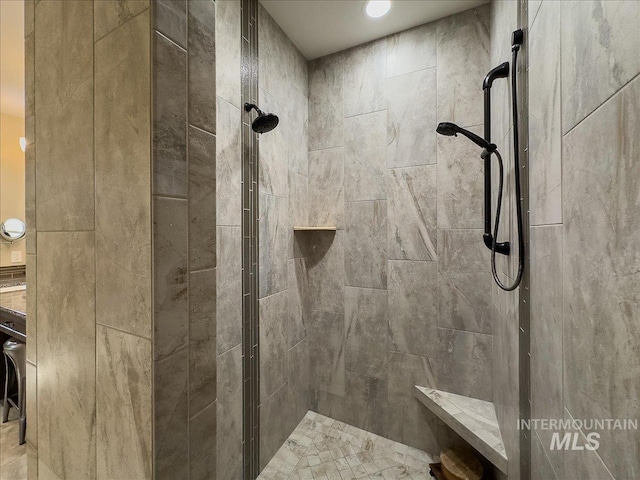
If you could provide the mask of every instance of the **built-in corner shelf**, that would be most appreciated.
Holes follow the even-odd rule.
[[[501,471],[507,475],[507,458],[506,453],[493,403],[473,398],[425,387],[415,386],[414,394],[417,399],[468,443]]]
[[[334,226],[294,226],[294,231],[335,231],[338,229]]]

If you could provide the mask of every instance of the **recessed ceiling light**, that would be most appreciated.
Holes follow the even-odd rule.
[[[366,5],[365,12],[366,10],[367,15],[373,18],[378,18],[383,16],[388,13],[391,7],[391,0],[369,0]]]

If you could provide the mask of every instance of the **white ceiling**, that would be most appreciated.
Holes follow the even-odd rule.
[[[25,91],[24,86],[24,0],[0,0],[0,112],[24,118]]]
[[[368,17],[364,12],[365,0],[260,0],[262,5],[294,43],[305,57],[309,60],[333,53],[416,26],[436,20],[489,2],[489,0],[392,0],[391,10],[387,15],[376,19]]]

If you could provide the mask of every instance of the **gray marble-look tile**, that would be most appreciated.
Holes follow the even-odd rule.
[[[201,270],[216,267],[216,171],[216,140],[215,136],[193,127],[189,127],[189,190],[188,194],[189,206],[189,270]]]
[[[354,48],[345,52],[344,65],[343,97],[344,101],[344,116],[348,117],[382,110],[386,108],[387,49],[387,39],[383,38]]]
[[[562,223],[562,192],[561,157],[562,153],[560,65],[561,23],[560,12],[563,2],[547,1],[541,5],[535,25],[535,29],[530,35],[529,62],[532,67],[529,71],[529,134],[530,192],[531,225]]]
[[[345,254],[345,234],[343,230],[335,232],[321,232],[315,233],[308,240],[306,256],[309,282],[309,291],[314,293],[308,297],[310,314],[326,311],[344,313],[344,302],[345,268],[344,264]]]
[[[438,367],[438,388],[453,393],[483,400],[491,401],[493,397],[492,376],[492,336],[488,335],[449,329],[439,328],[438,333],[440,348]]]
[[[563,452],[563,469],[561,474],[563,479],[577,480],[587,478],[595,478],[605,480],[614,480],[616,478],[614,471],[611,471],[603,461],[600,455],[600,449],[595,451],[586,449],[580,450],[569,449]],[[589,444],[586,437],[583,432],[574,430],[564,432],[579,436],[575,439],[576,445],[580,446]],[[570,421],[575,419],[566,408],[564,419]],[[570,440],[574,441],[573,435]],[[624,478],[635,478],[633,477],[621,477]],[[600,444],[602,445],[602,439]]]
[[[640,72],[640,56],[636,55],[640,47],[640,38],[637,27],[640,22],[640,3],[635,1],[623,2],[614,2],[599,0],[561,2],[562,82],[562,132],[566,133]]]
[[[387,51],[387,76],[392,77],[409,73],[415,72],[436,66],[436,29],[433,23],[424,25],[400,32],[388,38]]]
[[[486,247],[483,242],[482,236],[483,232],[479,229],[458,230],[452,229],[438,229],[438,267],[441,272],[446,273],[455,273],[486,272],[490,267],[490,252]]]
[[[187,112],[187,52],[158,33],[154,33],[154,41],[153,76],[154,80],[153,109],[153,193],[162,195],[178,197],[187,197],[187,134],[186,130]]]
[[[168,480],[188,477],[188,462],[184,461],[189,454],[188,429],[189,425],[188,410],[188,374],[189,370],[188,349],[184,349],[168,357],[154,363],[154,460],[153,464],[154,472],[154,478]]]
[[[285,107],[287,111],[287,123],[281,126],[286,129],[288,152],[288,166],[289,170],[308,177],[309,151],[309,133],[308,129],[309,119],[309,104],[308,97],[294,89],[290,91],[290,97]]]
[[[151,219],[151,126],[150,113],[151,55],[149,27],[149,12],[144,12],[95,44],[95,169],[96,188],[95,211],[96,247],[96,319],[98,323],[147,338],[152,336]],[[122,238],[126,238],[127,247],[124,256],[113,253],[122,250]]]
[[[493,280],[490,271],[482,272],[438,273],[437,285],[438,291],[438,326],[478,333],[492,334],[491,307],[491,288]]]
[[[26,441],[29,447],[37,448],[38,442],[37,419],[37,369],[36,365],[26,361],[26,401],[26,416],[31,420],[27,423],[26,430]],[[30,339],[30,342],[34,342],[34,339]]]
[[[215,19],[216,5],[213,0],[191,0],[188,4],[188,109],[189,123],[211,133],[216,133],[216,76]]]
[[[276,390],[280,389],[286,380],[287,342],[287,330],[290,318],[288,310],[288,291],[283,291],[259,300],[260,338],[260,396],[263,401],[274,394]]]
[[[237,0],[217,0],[216,4],[215,27],[215,53],[217,61],[216,70],[216,93],[218,97],[233,105],[239,109],[241,101],[241,80],[240,76],[241,60],[241,2]]]
[[[155,197],[154,202],[154,307],[154,359],[159,360],[167,357],[188,345],[189,314],[188,305],[188,270],[187,259],[188,255],[187,236],[187,200]]]
[[[483,99],[481,87],[483,79],[490,68],[489,59],[490,52],[489,19],[484,15],[476,15],[473,21],[465,22],[456,28],[447,30],[438,34],[438,42],[437,51],[438,61],[437,74],[438,96],[437,117],[439,121],[448,121],[456,123],[461,126],[468,126],[481,124],[483,120]]]
[[[382,379],[350,371],[346,372],[346,405],[346,423],[378,435],[386,436],[388,429],[388,409],[394,406],[389,406],[387,395],[388,387],[386,379],[386,367]]]
[[[386,142],[387,114],[386,110],[345,119],[345,151],[344,155],[345,197],[346,201],[386,199],[384,180],[386,165]]]
[[[189,383],[189,413],[191,417],[216,400],[216,273],[214,269],[190,273],[189,279],[189,360],[190,364]]]
[[[38,160],[36,164],[36,183],[38,231],[49,231],[94,230],[94,224],[94,115],[93,106],[94,100],[93,11],[93,2],[44,2],[36,4],[36,29],[38,33],[35,39],[35,98],[36,142],[38,146]]]
[[[241,225],[241,215],[242,211],[241,202],[242,198],[241,181],[241,110],[218,96],[217,119],[216,152],[216,217],[217,225]],[[228,0],[222,1],[227,4]]]
[[[344,228],[344,147],[330,148],[309,153],[309,225],[318,226],[335,226],[339,228]]]
[[[559,475],[564,475],[562,468],[559,471],[554,469],[547,455],[550,453],[549,449],[549,445],[543,445],[537,435],[532,435],[531,464],[531,480],[560,480]],[[552,452],[558,454],[562,456],[562,452]]]
[[[187,47],[187,0],[155,0],[154,5],[154,26],[156,30],[177,44],[186,49]]]
[[[385,181],[388,199],[387,224],[388,255],[390,259],[411,260],[437,260],[437,235],[436,225],[437,215],[436,198],[437,194],[436,175],[436,165],[431,165],[387,170]]]
[[[640,148],[640,139],[636,134],[639,125],[640,79],[636,79],[563,138],[563,212],[564,232],[563,245],[564,389],[565,405],[576,418],[636,418],[640,416],[640,384],[636,381],[640,363],[636,340],[640,335],[637,305],[640,301],[637,279],[640,270],[639,243],[640,218],[637,209],[640,187],[639,177],[635,175]],[[639,475],[640,451],[634,447],[636,432],[602,431],[598,453],[616,478],[632,478]]]
[[[38,342],[37,396],[39,400],[37,420],[39,461],[44,462],[60,477],[84,478],[96,477],[96,351],[95,296],[95,240],[93,232],[38,232],[37,278]]]
[[[26,291],[26,312],[28,320],[26,327],[26,333],[29,340],[26,347],[26,359],[35,365],[37,362],[37,259],[36,255],[27,254],[26,259],[26,282],[29,287]]]
[[[289,220],[287,198],[278,197],[269,195],[260,194],[259,243],[259,296],[262,298],[287,289],[287,272],[288,248],[292,227]]]
[[[289,409],[289,413],[285,430],[289,432],[296,426],[309,409],[310,405],[310,376],[309,338],[307,336],[287,351],[287,383],[288,395],[287,404]]]
[[[562,280],[563,276],[562,261],[562,225],[557,226],[535,227],[530,229],[530,258],[531,360],[531,418],[563,418],[563,375],[562,371],[563,359],[563,297]],[[562,458],[558,451],[548,451],[547,454],[553,464],[554,469],[559,472],[562,467]],[[544,443],[550,444],[552,432],[541,430],[536,433]]]
[[[33,32],[35,27],[35,0],[24,0],[24,37],[25,39],[30,36]]]
[[[343,124],[344,120],[343,105],[343,90],[344,58],[343,54],[339,53],[309,62],[309,150],[312,151],[344,145],[344,137]]]
[[[288,189],[289,207],[290,211],[289,214],[293,226],[305,226],[310,225],[308,220],[309,216],[308,187],[308,178],[300,174],[290,171],[288,175]]]
[[[287,399],[288,390],[284,384],[268,398],[262,397],[260,407],[260,469],[264,468],[281,446],[287,438],[289,432],[285,431],[286,419],[290,412],[283,407]]]
[[[436,115],[436,68],[429,69],[394,77],[387,80],[387,164],[389,168],[431,164],[436,164],[436,128],[438,119]]]
[[[242,407],[242,347],[239,345],[218,356],[218,389],[216,435],[216,439],[224,439],[224,441],[218,441],[216,446],[217,452],[217,479],[242,479],[242,428],[243,424]]]
[[[439,228],[483,228],[484,212],[483,208],[484,188],[483,180],[484,176],[484,163],[480,156],[480,151],[475,144],[460,137],[447,137],[438,135],[437,142],[437,155],[438,159],[437,172],[437,223]],[[480,125],[468,129],[482,137],[484,131]]]
[[[479,23],[483,23],[488,24],[491,20],[491,14],[493,9],[491,5],[485,5],[475,8],[469,9],[454,15],[451,15],[439,20],[435,23],[436,27],[437,35],[440,36],[449,31],[472,24]]]
[[[241,343],[242,339],[242,258],[241,254],[242,244],[242,233],[240,227],[224,227],[218,227],[217,239],[218,265],[216,270],[217,276],[216,286],[217,290],[216,299],[217,349],[219,355]]]
[[[387,345],[388,322],[387,317],[387,291],[377,289],[345,287],[345,333],[346,339],[345,364],[346,370],[381,379],[386,379]]]
[[[151,341],[100,325],[97,327],[96,376],[97,478],[129,478],[152,479],[153,409],[152,347]]]
[[[114,2],[94,2],[94,37],[96,40],[101,38],[129,20],[150,6],[150,0],[122,0]]]
[[[26,254],[36,254],[36,211],[37,207],[36,202],[36,154],[35,131],[35,36],[33,34],[26,38],[24,46],[25,55],[25,137],[27,144],[25,154],[25,222],[26,226],[25,239],[25,250]],[[28,1],[24,6],[28,11]]]
[[[316,311],[311,314],[309,330],[310,380],[314,388],[343,398],[345,394],[345,317],[343,312],[336,313],[328,311]]]
[[[394,352],[389,352],[388,359],[388,399],[390,407],[388,413],[389,438],[402,443],[424,451],[436,453],[436,417],[427,410],[415,397],[413,393],[415,385],[435,387],[435,379],[436,373],[433,361],[425,357]]]
[[[259,136],[259,190],[261,194],[266,194],[284,197],[288,197],[288,154],[289,150],[288,137],[288,131],[286,125],[280,124],[277,128],[265,135]],[[287,113],[283,111],[281,105],[276,101],[274,97],[265,91],[260,90],[260,108],[267,112],[273,112],[277,115],[283,116]],[[250,115],[251,119],[255,118],[255,113],[244,115]],[[281,123],[286,123],[286,120]]]
[[[213,403],[201,412],[190,419],[189,440],[189,478],[192,480],[208,480],[216,477],[216,447],[217,403]]]
[[[310,294],[309,285],[309,279],[307,267],[307,263],[305,258],[296,258],[288,261],[288,310],[290,317],[290,322],[287,327],[286,331],[287,335],[287,347],[291,348],[306,337],[307,333],[306,325],[308,322],[309,311],[308,310],[309,302],[308,298]]]
[[[389,349],[396,351],[436,358],[438,353],[437,332],[438,319],[437,298],[437,264],[433,262],[388,261],[388,299]]]
[[[383,289],[387,287],[387,201],[367,201],[365,202],[348,202],[346,208],[345,255],[344,269],[345,273],[345,285]]]

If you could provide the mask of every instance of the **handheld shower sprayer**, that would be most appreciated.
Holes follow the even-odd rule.
[[[491,143],[479,136],[451,122],[440,122],[436,130],[437,133],[446,136],[455,136],[459,133],[466,137],[475,143],[475,144],[489,152],[493,152],[497,149],[496,145]]]

